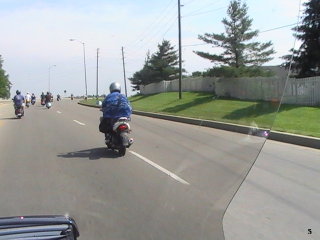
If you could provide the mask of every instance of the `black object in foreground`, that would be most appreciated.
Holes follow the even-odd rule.
[[[79,238],[79,233],[78,228],[74,220],[70,217],[63,216],[59,215],[49,215],[47,216],[31,216],[9,217],[0,218],[0,239],[11,240],[11,239],[28,240],[33,240],[37,239],[46,240],[73,240]]]

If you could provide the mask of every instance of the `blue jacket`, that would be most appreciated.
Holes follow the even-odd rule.
[[[129,117],[132,113],[132,108],[127,98],[122,94],[118,92],[113,92],[106,97],[102,104],[103,118],[107,118],[116,119],[123,117]]]
[[[24,98],[20,93],[19,95],[15,95],[15,97],[13,99],[15,105],[19,107],[20,105],[21,107],[24,102]]]

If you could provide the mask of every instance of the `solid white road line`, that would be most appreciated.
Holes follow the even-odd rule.
[[[63,112],[57,111],[58,114],[61,114]]]
[[[85,124],[80,122],[76,120],[72,120],[75,122],[79,124],[80,125],[85,125]]]
[[[178,181],[183,184],[189,185],[191,184],[176,175],[168,170],[155,163],[139,154],[133,151],[128,151],[131,153],[144,161],[154,167]]]

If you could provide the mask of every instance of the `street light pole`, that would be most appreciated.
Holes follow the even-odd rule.
[[[99,48],[97,48],[97,62],[96,77],[96,98],[98,99],[99,94],[98,92],[99,74],[98,75],[99,71],[98,73],[99,68],[99,64],[98,66],[99,60]]]
[[[50,89],[51,85],[50,87],[51,83],[51,69],[52,67],[56,67],[56,65],[50,65],[48,69],[49,74],[48,83],[48,90],[50,93]]]
[[[85,47],[85,43],[82,43],[83,47],[84,61],[84,66],[85,80],[85,93],[86,91],[85,99],[86,99],[88,95],[87,94],[87,81],[86,66],[86,60]]]
[[[86,66],[86,60],[85,47],[85,43],[76,39],[68,39],[71,41],[76,41],[82,44],[83,48],[84,66],[84,71],[85,87],[85,99],[87,96],[87,81]]]
[[[124,49],[122,46],[122,50],[121,48],[122,52],[123,67],[124,80],[125,88],[125,94],[127,98],[127,92],[126,77],[125,67],[124,56]]]

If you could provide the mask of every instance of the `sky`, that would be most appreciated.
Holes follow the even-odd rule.
[[[38,95],[43,91],[48,91],[50,82],[50,91],[54,94],[64,95],[63,90],[67,91],[67,95],[85,95],[85,89],[82,41],[85,45],[88,94],[96,94],[97,64],[97,48],[99,48],[99,68],[98,72],[99,86],[99,94],[108,93],[108,87],[112,82],[117,81],[121,83],[124,91],[124,81],[121,48],[124,47],[126,77],[130,78],[133,73],[141,69],[148,51],[155,53],[158,44],[164,39],[169,40],[178,50],[177,0],[50,0],[0,0],[0,16],[1,22],[0,35],[0,54],[4,60],[3,67],[9,75],[12,83],[12,94],[18,89],[24,93],[29,92]],[[202,51],[217,53],[222,51],[209,45],[198,45],[203,43],[197,36],[206,33],[220,33],[224,31],[224,27],[221,21],[226,15],[229,0],[181,0],[182,50],[183,66],[190,74],[194,71],[203,71],[213,66],[211,62],[196,55],[193,51]],[[272,41],[276,53],[273,60],[265,65],[279,65],[282,61],[279,57],[287,54],[289,49],[294,46],[292,27],[286,27],[275,30],[271,30],[282,26],[296,23],[299,10],[299,3],[307,0],[243,0],[249,7],[248,14],[253,20],[252,29],[257,29],[261,32],[255,40],[263,42]],[[128,95],[134,94],[127,79]],[[68,41],[74,38],[78,41]],[[300,45],[297,41],[296,48]]]

